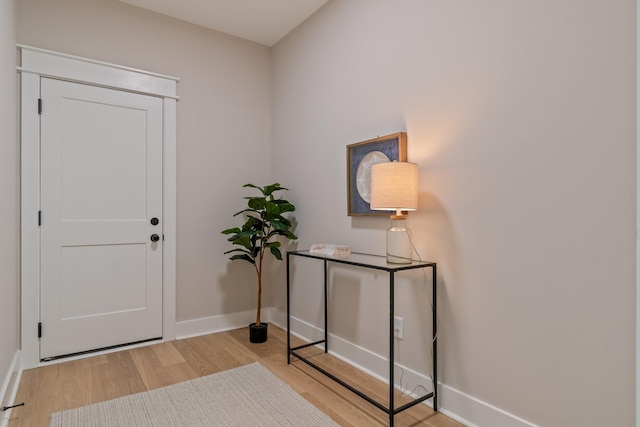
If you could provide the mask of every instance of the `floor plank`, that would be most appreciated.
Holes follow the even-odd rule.
[[[294,357],[291,364],[287,365],[286,348],[286,332],[270,324],[268,342],[259,344],[249,343],[247,328],[152,345],[88,358],[49,365],[25,371],[22,376],[16,400],[26,405],[13,409],[9,427],[47,427],[51,413],[157,388],[241,366],[258,361],[343,427],[388,426],[388,415],[371,404]],[[313,347],[304,350],[315,362],[351,384],[356,384],[381,403],[386,404],[389,390],[385,384],[340,360]],[[395,425],[405,427],[462,427],[460,423],[432,410],[426,405],[420,404],[395,416]],[[397,393],[394,398],[397,405],[408,398]],[[298,338],[292,337],[292,346],[303,344]]]

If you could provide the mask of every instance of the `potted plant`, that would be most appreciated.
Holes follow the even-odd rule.
[[[296,240],[297,236],[290,230],[292,226],[290,220],[284,217],[283,213],[295,211],[295,206],[285,199],[276,199],[273,193],[289,189],[282,187],[277,183],[261,187],[248,183],[243,186],[257,189],[261,192],[261,196],[245,197],[248,201],[248,207],[234,214],[234,217],[244,213],[246,219],[241,228],[236,227],[223,230],[222,234],[231,235],[227,240],[238,247],[225,252],[225,254],[234,253],[229,259],[234,260],[245,260],[254,266],[257,276],[257,288],[258,294],[256,322],[249,325],[251,343],[265,342],[267,338],[267,324],[261,321],[261,308],[263,261],[266,254],[270,252],[277,260],[282,260],[282,255],[280,250],[281,242],[277,240],[277,236],[283,236],[288,239]]]

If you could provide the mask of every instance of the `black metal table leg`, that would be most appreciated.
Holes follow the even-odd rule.
[[[324,348],[325,353],[328,353],[328,263],[326,259],[324,261],[324,332],[325,350]]]
[[[389,426],[393,427],[394,423],[394,412],[395,408],[394,403],[394,326],[394,294],[395,296],[394,287],[394,273],[389,271],[390,298],[389,341]]]
[[[437,304],[436,300],[437,296],[437,271],[435,263],[432,267],[432,318],[433,326],[432,324],[433,342],[433,354],[432,358],[433,366],[433,407],[434,411],[438,411],[437,372]]]
[[[291,319],[290,312],[290,257],[291,253],[287,252],[287,256],[286,267],[287,268],[286,275],[286,293],[287,315],[287,364],[291,364],[291,352],[290,354],[291,349],[290,336],[291,332],[290,325],[290,317]]]

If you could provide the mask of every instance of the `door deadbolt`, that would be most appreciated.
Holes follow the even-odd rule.
[[[159,219],[155,217],[150,220],[150,223],[155,226],[159,224]]]

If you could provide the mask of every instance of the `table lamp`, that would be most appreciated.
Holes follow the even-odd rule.
[[[416,210],[418,205],[418,165],[412,162],[389,162],[377,163],[371,167],[371,194],[370,209],[375,210],[383,210],[396,211],[391,216],[391,227],[387,231],[386,252],[387,262],[397,264],[408,264],[412,262],[412,245],[406,224],[407,214],[402,211]]]

